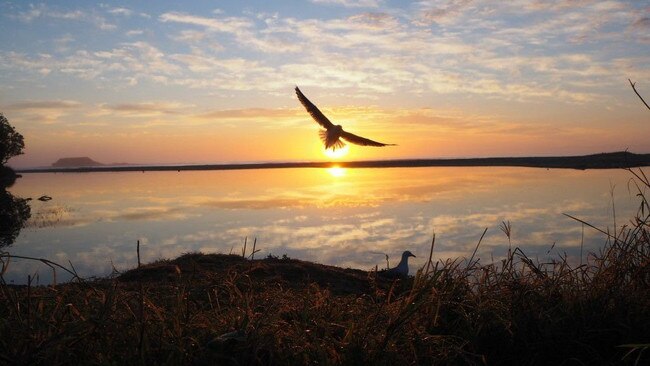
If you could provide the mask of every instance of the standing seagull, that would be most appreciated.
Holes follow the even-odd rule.
[[[417,257],[408,250],[403,252],[401,260],[397,266],[380,272],[380,275],[391,278],[404,277],[408,276],[409,269],[408,264],[408,257]]]
[[[393,146],[396,144],[387,144],[378,142],[350,133],[343,130],[341,125],[335,125],[310,101],[304,95],[296,85],[295,89],[298,99],[315,121],[325,129],[318,132],[324,144],[326,149],[332,148],[332,150],[344,147],[346,144],[339,139],[342,139],[354,144],[365,146],[374,146],[378,147],[389,146]]]

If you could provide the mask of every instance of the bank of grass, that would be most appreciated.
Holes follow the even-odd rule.
[[[648,205],[642,190],[650,186],[640,170],[637,179],[641,202],[637,216],[616,232],[603,230],[604,248],[583,264],[573,265],[561,257],[550,263],[540,263],[514,248],[503,262],[483,265],[472,254],[471,259],[429,263],[412,278],[397,280],[383,279],[374,272],[338,268],[285,258],[245,259],[241,256],[191,253],[172,260],[158,261],[109,278],[44,287],[0,285],[0,362],[8,364],[194,364],[217,365],[300,364],[404,365],[409,364],[492,364],[542,365],[647,364],[650,360],[650,241]],[[509,225],[504,224],[502,230],[509,236]]]

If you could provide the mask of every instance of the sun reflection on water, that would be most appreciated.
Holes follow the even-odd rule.
[[[328,173],[332,176],[338,178],[345,176],[346,172],[346,169],[336,165],[332,167],[327,169]]]

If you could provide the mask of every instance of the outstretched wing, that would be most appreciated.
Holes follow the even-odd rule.
[[[393,146],[396,144],[387,144],[374,141],[342,130],[341,138],[351,143],[364,146],[375,146],[379,147],[386,146]]]
[[[297,85],[295,88],[296,94],[298,98],[301,103],[316,122],[326,129],[331,129],[329,128],[335,127],[333,125],[329,120],[315,105],[306,98],[304,94],[300,91]]]

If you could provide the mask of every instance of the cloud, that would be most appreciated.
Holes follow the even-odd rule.
[[[30,8],[28,11],[20,12],[14,16],[12,16],[24,22],[30,22],[42,16],[46,9],[45,5],[41,4],[36,6],[30,3],[29,8]]]
[[[43,100],[35,101],[27,100],[12,103],[2,107],[7,111],[13,112],[17,118],[41,123],[50,124],[59,121],[62,117],[77,113],[86,107],[80,102],[72,100]]]
[[[197,118],[208,119],[256,119],[260,118],[267,119],[284,118],[303,117],[305,113],[298,109],[277,109],[255,108],[248,108],[246,109],[239,109],[221,110],[213,111],[198,115]]]
[[[133,13],[133,11],[129,9],[121,7],[118,7],[107,10],[109,11],[107,12],[114,15],[119,15],[128,17],[132,15]]]
[[[192,106],[176,102],[141,102],[139,103],[125,103],[106,105],[108,104],[101,105],[101,110],[113,112],[123,115],[138,116],[176,115],[180,114],[185,110],[186,110]]]
[[[188,42],[195,43],[204,40],[207,36],[205,32],[194,30],[184,30],[175,35],[171,36],[172,39],[179,42]]]
[[[352,23],[361,25],[369,29],[384,29],[382,30],[398,28],[399,24],[399,20],[390,14],[378,12],[371,13],[367,12],[348,17],[347,20]]]
[[[45,75],[55,72],[72,75],[87,80],[95,80],[101,77],[119,78],[127,84],[136,84],[141,79],[148,79],[163,83],[167,81],[168,77],[176,74],[182,70],[179,66],[169,61],[166,55],[157,48],[146,42],[132,42],[130,43],[123,43],[112,49],[101,51],[94,51],[78,50],[70,55],[59,57],[49,54],[42,53],[35,56],[30,56],[21,53],[11,52],[0,58],[0,66],[13,67],[35,71]]]
[[[43,14],[43,16],[44,16],[57,19],[70,20],[80,20],[84,18],[86,16],[84,12],[78,10],[74,10],[76,11],[64,12],[49,11]]]
[[[144,31],[140,29],[133,29],[135,30],[130,30],[125,33],[127,36],[132,37],[130,36],[135,36],[144,34]]]
[[[68,43],[57,52],[6,52],[0,55],[0,68],[28,70],[44,76],[58,74],[69,75],[118,89],[135,87],[144,81],[187,89],[202,89],[223,95],[240,91],[256,91],[271,95],[286,94],[287,83],[333,90],[336,95],[365,103],[398,95],[471,95],[503,100],[528,102],[542,100],[580,104],[610,100],[607,89],[620,80],[622,71],[617,65],[627,62],[627,70],[642,75],[644,62],[631,57],[615,59],[605,51],[610,48],[596,45],[622,44],[634,33],[638,44],[647,38],[624,29],[645,27],[647,17],[639,16],[629,4],[618,2],[564,2],[551,6],[544,2],[501,3],[461,0],[457,1],[422,1],[401,9],[381,7],[372,12],[346,13],[340,16],[302,19],[272,14],[243,12],[241,16],[226,16],[220,11],[198,15],[184,12],[166,12],[155,19],[160,32],[180,44],[171,46],[158,41],[121,43],[71,51],[72,45]],[[112,28],[108,22],[104,25],[92,10],[61,11],[41,5],[31,7],[14,17],[28,21],[45,16],[83,20],[96,19],[98,27]],[[335,3],[349,6],[383,6],[375,1],[363,2],[341,1]],[[124,15],[124,8],[106,8],[104,14]],[[144,34],[141,29],[126,32],[129,37]],[[579,51],[567,43],[584,45]]]
[[[16,111],[33,110],[40,110],[57,109],[55,110],[77,108],[82,105],[80,102],[72,100],[47,100],[45,101],[26,101],[13,103],[6,106],[5,107],[6,110]]]
[[[237,33],[248,29],[252,27],[253,23],[250,19],[242,17],[209,18],[178,12],[170,12],[162,14],[158,19],[163,22],[170,22],[202,26],[214,31],[229,33]]]
[[[380,0],[309,0],[313,3],[318,4],[335,5],[339,5],[344,7],[353,8],[368,7],[372,8],[380,6]]]
[[[419,3],[421,15],[421,18],[417,20],[427,23],[441,23],[445,24],[455,22],[472,4],[474,0],[454,0],[446,2],[442,2],[433,0],[435,1],[423,1]]]
[[[117,26],[107,21],[104,17],[92,12],[86,12],[79,10],[65,11],[61,11],[51,8],[44,4],[34,5],[30,4],[30,8],[28,11],[20,12],[16,15],[14,17],[26,23],[30,23],[39,18],[46,18],[69,21],[70,20],[82,21],[90,23],[103,30],[114,30]]]

